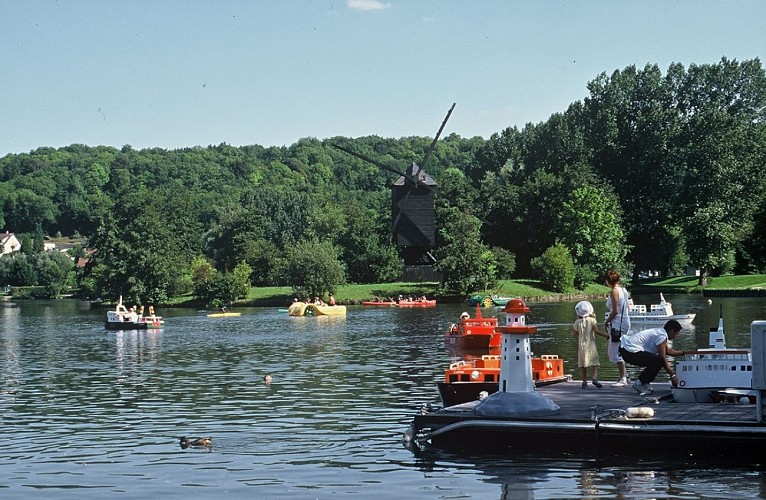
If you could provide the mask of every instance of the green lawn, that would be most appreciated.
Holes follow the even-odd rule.
[[[417,283],[405,282],[396,283],[348,285],[338,287],[335,297],[339,303],[356,303],[376,297],[395,297],[399,295],[416,297],[424,295],[429,298],[436,298],[443,302],[460,302],[465,297],[445,297],[437,296],[438,282]],[[503,280],[495,290],[475,293],[482,295],[496,294],[505,297],[521,297],[528,300],[564,300],[582,297],[603,297],[609,292],[608,287],[598,284],[590,284],[585,290],[564,294],[555,293],[542,288],[536,279]],[[669,293],[697,293],[702,290],[697,284],[698,278],[690,275],[666,278],[653,278],[626,285],[632,293],[653,293],[660,290]],[[257,287],[252,289],[246,298],[238,301],[233,305],[246,306],[282,307],[292,302],[293,298],[290,287]],[[743,275],[741,276],[726,276],[709,278],[709,285],[704,289],[717,290],[732,290],[766,288],[766,275]],[[171,305],[187,307],[195,305],[193,299],[189,294],[172,300]]]
[[[437,298],[443,301],[463,301],[465,297],[437,297],[438,282],[417,283],[407,282],[396,283],[370,284],[360,284],[339,286],[335,295],[336,300],[342,303],[356,303],[376,297],[384,298],[391,297],[395,298],[399,295],[416,297],[424,295],[429,298]],[[511,297],[521,297],[529,299],[547,298],[552,300],[565,298],[573,295],[564,295],[548,291],[541,288],[537,280],[504,280],[499,285],[497,289],[478,293],[484,295],[490,295],[494,293],[500,296]],[[238,305],[268,306],[281,306],[289,304],[293,300],[290,287],[259,287],[251,289],[247,298],[237,302]],[[604,295],[608,292],[608,288],[602,285],[592,284],[584,291],[575,293],[576,295]]]
[[[699,277],[693,276],[677,276],[679,277],[661,278],[654,278],[641,281],[633,287],[629,287],[633,292],[637,289],[657,289],[669,292],[685,293],[700,292],[703,288],[698,286]],[[766,275],[762,274],[756,275],[729,275],[708,278],[708,283],[704,290],[742,290],[762,288],[766,288]]]

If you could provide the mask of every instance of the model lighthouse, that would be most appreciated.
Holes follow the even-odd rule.
[[[530,335],[536,333],[538,327],[526,325],[526,314],[531,311],[521,299],[512,299],[505,305],[506,321],[505,326],[499,326],[496,330],[502,333],[501,346],[501,364],[499,384],[499,392],[534,392],[534,382],[532,372],[532,354],[530,346]]]
[[[477,415],[484,416],[511,418],[554,415],[560,412],[559,406],[549,398],[535,390],[532,369],[532,354],[530,346],[530,335],[537,331],[537,326],[526,325],[526,314],[530,311],[522,299],[512,299],[505,305],[506,324],[495,329],[502,334],[501,347],[501,360],[499,390],[487,397],[478,404],[474,411]]]

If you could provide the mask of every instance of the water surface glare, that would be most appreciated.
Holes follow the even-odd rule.
[[[171,309],[157,311],[167,319],[164,330],[109,332],[102,327],[105,313],[73,299],[47,302],[0,302],[0,415],[5,442],[0,457],[0,498],[103,498],[111,494],[124,498],[185,497],[307,498],[359,497],[380,498],[578,498],[611,497],[639,498],[764,497],[762,466],[711,467],[691,457],[688,463],[605,461],[567,457],[452,455],[436,451],[412,452],[401,445],[402,432],[423,403],[439,404],[435,384],[453,357],[444,349],[442,333],[466,306],[445,304],[431,309],[411,309],[350,307],[346,318],[313,317],[291,318],[276,309],[246,308],[240,317],[210,319],[196,311]],[[749,346],[749,322],[766,318],[765,299],[715,299],[712,305],[700,296],[671,296],[676,312],[697,312],[694,327],[675,340],[680,350],[707,342],[707,332],[723,307],[729,347]],[[531,345],[535,354],[557,354],[566,359],[566,373],[576,373],[576,343],[570,335],[574,302],[531,304],[530,322],[541,326]],[[213,447],[180,449],[179,437],[213,436]],[[603,379],[614,380],[617,371],[607,361],[605,348],[600,350]],[[503,316],[499,309],[483,309],[485,315]],[[603,301],[593,301],[599,316],[605,309]],[[636,297],[639,303],[657,302],[655,297]],[[262,379],[267,372],[274,377],[270,385]]]

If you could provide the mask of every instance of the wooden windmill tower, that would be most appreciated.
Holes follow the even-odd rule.
[[[419,163],[412,163],[403,173],[368,157],[339,145],[335,145],[338,149],[386,170],[398,174],[398,178],[392,185],[392,240],[399,248],[404,266],[402,280],[407,281],[438,281],[440,277],[433,267],[436,261],[431,252],[435,245],[436,237],[435,210],[434,202],[438,184],[426,173],[424,169],[455,106],[453,103],[432,142]]]

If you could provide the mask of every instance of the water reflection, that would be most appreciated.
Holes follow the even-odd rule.
[[[346,318],[292,318],[276,309],[243,309],[241,317],[214,320],[190,310],[163,310],[164,330],[108,332],[103,328],[104,310],[91,310],[77,300],[0,304],[0,367],[2,374],[0,417],[7,436],[0,472],[4,497],[25,497],[41,490],[54,497],[97,498],[113,493],[152,497],[199,492],[249,498],[326,498],[331,496],[417,498],[451,497],[502,498],[697,496],[759,496],[764,483],[759,469],[723,470],[686,464],[681,472],[662,464],[580,461],[569,458],[416,456],[401,446],[401,433],[423,403],[438,404],[437,382],[454,356],[444,348],[444,330],[466,307],[460,303],[422,310],[351,307]],[[555,354],[566,360],[565,373],[576,373],[576,343],[570,335],[575,301],[558,303],[530,303],[530,323],[539,325],[531,343],[534,355]],[[761,316],[766,299],[721,299],[730,346],[749,345],[749,322]],[[670,297],[677,311],[696,312],[695,331],[679,337],[679,348],[688,349],[707,340],[707,330],[717,324],[719,304],[696,296]],[[202,453],[178,447],[180,436],[213,436],[215,447]],[[602,355],[602,376],[617,374]],[[603,304],[595,300],[596,314],[603,313]],[[498,307],[483,315],[502,315]],[[266,372],[272,376],[271,384],[263,383]]]
[[[765,484],[764,471],[756,466],[727,467],[720,463],[693,462],[671,463],[660,461],[633,461],[622,458],[580,459],[564,456],[554,459],[539,455],[517,455],[513,457],[489,455],[467,457],[439,451],[430,450],[416,452],[418,468],[431,478],[450,472],[460,476],[473,472],[480,474],[484,483],[496,486],[495,493],[487,492],[482,498],[497,498],[501,500],[555,498],[609,498],[630,499],[675,498],[763,498]]]

